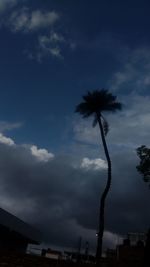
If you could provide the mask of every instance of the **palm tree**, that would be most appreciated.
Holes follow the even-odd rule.
[[[100,265],[102,253],[102,246],[103,240],[104,226],[105,204],[105,202],[106,198],[111,186],[111,181],[112,177],[111,170],[111,160],[109,154],[105,137],[108,132],[109,129],[108,124],[104,117],[103,118],[102,112],[108,111],[113,112],[117,110],[121,110],[122,106],[121,103],[117,102],[116,97],[109,93],[108,90],[103,89],[101,90],[96,90],[92,92],[88,92],[87,94],[83,96],[83,102],[78,105],[77,106],[75,112],[79,113],[85,118],[92,116],[94,116],[93,127],[95,127],[97,123],[99,126],[102,142],[107,162],[108,166],[108,176],[106,185],[101,197],[100,200],[99,216],[98,231],[97,247],[96,256],[96,262],[99,266]]]

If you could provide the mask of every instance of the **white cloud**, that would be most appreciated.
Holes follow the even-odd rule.
[[[13,123],[5,121],[0,121],[0,132],[10,131],[11,130],[19,128],[22,126],[22,123],[20,122]]]
[[[39,9],[31,10],[30,7],[25,6],[21,8],[18,5],[15,9],[11,9],[6,20],[6,16],[2,17],[1,26],[6,27],[14,33],[23,33],[27,35],[34,32],[35,43],[34,47],[28,49],[24,48],[24,54],[31,60],[36,60],[40,63],[44,57],[51,56],[58,59],[63,59],[63,50],[64,46],[71,51],[75,51],[76,45],[73,41],[68,39],[61,34],[56,31],[55,25],[60,19],[60,15],[57,11],[53,10],[43,11]],[[21,3],[17,0],[9,0],[11,1],[6,0],[9,5]],[[0,8],[2,9],[3,6],[6,5],[4,1],[0,0],[1,5]],[[47,30],[49,30],[49,34]]]
[[[61,51],[61,44],[64,43],[65,43],[65,41],[64,37],[60,34],[57,34],[59,33],[52,31],[49,35],[45,35],[39,36],[39,41],[38,39],[39,45],[39,49],[41,57],[45,55],[49,54],[53,56],[58,58],[62,58]]]
[[[49,51],[51,55],[55,57],[59,57],[60,59],[61,55],[60,48],[58,47],[53,47],[55,48],[50,48]]]
[[[62,49],[64,45],[69,49],[73,51],[76,47],[75,43],[71,43],[69,40],[65,39],[63,35],[53,30],[53,31],[49,32],[51,33],[47,35],[43,35],[39,36],[38,41],[39,51],[38,56],[40,60],[41,60],[44,55],[50,55],[57,58],[62,59],[63,59],[62,50]]]
[[[99,158],[94,159],[90,159],[86,157],[84,159],[83,157],[81,164],[81,168],[86,169],[84,170],[89,170],[93,169],[91,170],[96,170],[107,169],[107,165],[105,161]]]
[[[12,139],[5,136],[1,133],[0,134],[0,143],[1,143],[12,146],[13,145],[15,144],[13,140]]]
[[[9,8],[10,8],[15,5],[18,1],[19,0],[0,0],[0,12],[2,12]]]
[[[46,35],[45,38],[45,42],[55,43],[56,41],[56,43],[60,42],[64,42],[65,41],[64,37],[56,32],[51,32],[49,37],[46,38]]]
[[[69,44],[65,39],[62,34],[59,33],[54,30],[54,26],[56,22],[60,19],[60,15],[55,11],[53,11],[43,12],[39,10],[35,10],[31,12],[28,7],[23,8],[13,12],[10,17],[8,21],[4,24],[15,33],[21,32],[26,33],[30,33],[34,31],[38,31],[38,35],[36,36],[37,40],[37,45],[35,50],[31,51],[25,50],[25,54],[31,59],[35,59],[40,62],[41,62],[42,58],[49,55],[53,57],[61,59],[63,58],[62,53],[62,44],[64,44],[69,45]],[[40,30],[47,29],[48,27],[51,30],[49,34],[45,33],[44,32],[42,36],[39,31]],[[52,27],[53,25],[53,29],[52,31]]]
[[[59,18],[58,12],[57,14],[55,11],[47,12],[42,12],[39,10],[35,10],[37,11],[33,11],[30,18],[29,29],[32,30],[39,28],[41,28],[53,25]]]
[[[56,12],[55,11],[43,12],[39,10],[35,10],[31,12],[30,11],[29,9],[25,7],[20,10],[13,12],[9,20],[9,26],[13,31],[17,32],[21,31],[22,32],[31,32],[42,28],[46,28],[51,26],[55,24],[59,19],[59,14]]]
[[[46,162],[52,159],[53,157],[54,159],[54,154],[50,153],[45,149],[38,149],[37,146],[33,145],[32,147],[31,145],[31,152],[33,156],[34,156],[40,161]]]

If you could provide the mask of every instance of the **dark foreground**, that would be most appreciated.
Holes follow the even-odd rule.
[[[55,260],[49,259],[44,257],[25,254],[20,254],[12,252],[7,253],[1,252],[0,255],[0,266],[7,267],[7,266],[10,267],[78,267],[76,266],[83,267],[93,267],[97,266],[95,264],[87,263],[76,263],[68,261],[59,260]],[[146,265],[141,261],[142,262],[135,262],[131,261],[125,262],[127,261],[121,262],[116,262],[104,260],[102,266],[105,267],[150,267],[150,266]]]

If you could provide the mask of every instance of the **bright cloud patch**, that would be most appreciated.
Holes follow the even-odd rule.
[[[32,155],[33,155],[40,161],[46,162],[52,159],[53,157],[54,159],[54,154],[50,153],[45,149],[38,149],[37,146],[33,145],[31,148],[31,151]]]
[[[11,16],[9,21],[11,29],[14,31],[18,32],[19,31],[27,32],[34,31],[39,29],[44,28],[51,26],[59,19],[59,15],[55,11],[43,12],[39,10],[37,10],[30,12],[28,8],[24,8],[20,10],[13,12]]]
[[[0,143],[7,144],[5,145],[10,145],[10,146],[15,144],[13,140],[12,139],[5,136],[1,133],[0,134]]]
[[[91,169],[94,170],[106,169],[107,167],[107,165],[105,161],[99,158],[94,159],[90,159],[85,157],[85,159],[84,157],[81,163],[81,168],[83,168],[87,170]]]

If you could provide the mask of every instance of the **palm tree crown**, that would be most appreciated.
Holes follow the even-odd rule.
[[[121,110],[122,104],[116,101],[116,96],[114,96],[105,89],[100,89],[102,90],[96,90],[92,92],[88,92],[87,94],[83,96],[84,102],[83,102],[78,105],[77,106],[75,111],[80,113],[84,118],[93,115],[97,114],[101,115],[101,112],[105,111],[109,111],[114,112],[117,110]]]

